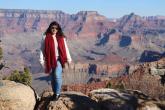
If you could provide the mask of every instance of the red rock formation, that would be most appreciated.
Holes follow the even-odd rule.
[[[81,92],[85,94],[87,94],[92,90],[101,88],[105,88],[106,87],[108,82],[107,81],[104,81],[95,83],[87,84],[80,84],[68,85],[64,85],[62,88],[63,91],[77,91]]]
[[[152,75],[151,76],[152,68],[157,68],[157,70],[152,72],[161,71],[160,70],[160,69],[165,72],[165,58],[164,58],[160,60],[155,62],[143,64],[142,65],[138,65],[134,67],[134,71],[128,75],[123,75],[119,77],[115,78],[111,78],[111,79],[105,81],[95,82],[88,84],[82,84],[64,85],[63,87],[63,91],[80,91],[83,93],[88,94],[89,92],[90,91],[95,89],[108,87],[120,89],[132,89],[139,90],[143,92],[153,98],[164,100],[165,99],[164,94],[165,89],[161,83],[161,77],[158,75],[160,74]],[[114,72],[116,68],[120,68],[121,65],[118,65],[119,67],[114,68]],[[157,72],[159,73],[161,72]]]
[[[73,64],[71,67],[71,71],[72,70],[75,72],[86,72],[86,74],[90,74],[90,70],[92,72],[93,70],[93,74],[101,74],[103,71],[109,74],[110,75],[113,73],[117,73],[122,70],[124,70],[126,65],[124,64],[112,64],[114,65],[104,64],[90,63],[75,63],[77,64]]]

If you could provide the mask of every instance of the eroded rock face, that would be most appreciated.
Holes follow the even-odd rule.
[[[35,106],[36,102],[34,91],[29,87],[20,83],[17,83],[13,81],[4,80],[0,80],[0,110],[33,110]]]

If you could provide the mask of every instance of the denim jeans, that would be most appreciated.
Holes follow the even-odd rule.
[[[60,94],[62,83],[62,67],[60,61],[57,60],[57,67],[52,69],[52,71],[50,75],[51,77],[51,83],[52,89],[55,95],[56,94]]]

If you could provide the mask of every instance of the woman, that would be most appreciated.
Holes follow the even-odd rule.
[[[70,55],[66,41],[66,39],[59,24],[55,21],[53,21],[49,26],[44,34],[44,35],[41,42],[40,62],[41,64],[45,69],[45,73],[46,73],[50,74],[51,78],[51,83],[53,92],[54,92],[53,96],[53,100],[58,100],[59,96],[60,98],[60,94],[62,83],[62,69],[66,67],[66,64],[68,67],[72,60]]]

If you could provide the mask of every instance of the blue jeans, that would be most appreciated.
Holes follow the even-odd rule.
[[[56,94],[60,94],[62,83],[62,68],[61,64],[57,59],[57,67],[52,69],[52,71],[50,75],[51,77],[51,83],[52,89],[55,95]]]

